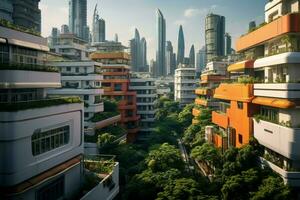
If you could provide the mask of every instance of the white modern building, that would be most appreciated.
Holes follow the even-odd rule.
[[[267,23],[271,22],[276,19],[280,17],[289,13],[296,13],[300,11],[300,1],[298,0],[272,0],[268,2],[265,7],[265,22]]]
[[[0,199],[44,199],[47,197],[54,199],[64,198],[68,199],[75,198],[80,190],[82,178],[83,130],[83,103],[77,98],[65,98],[49,99],[46,94],[45,89],[52,88],[59,88],[61,85],[60,74],[55,68],[45,66],[44,63],[45,54],[49,49],[47,45],[47,39],[6,28],[0,27],[1,64],[0,83],[0,131],[0,155],[1,159],[0,170]]]
[[[154,107],[154,104],[157,98],[155,82],[155,78],[144,77],[140,77],[136,75],[132,75],[130,80],[130,84],[129,89],[137,92],[137,114],[141,116],[140,123],[140,128],[141,126],[140,132],[147,134],[151,133],[153,129],[155,119],[155,115],[156,111]]]
[[[196,82],[197,82],[195,77],[196,75],[196,69],[189,66],[190,65],[183,64],[179,64],[178,69],[175,70],[174,85],[174,100],[180,102],[180,103],[183,107],[184,105],[192,103],[196,97],[195,93],[194,92],[196,88]]]
[[[48,94],[52,96],[78,96],[84,103],[84,121],[85,119],[84,128],[86,133],[90,134],[94,134],[94,131],[97,127],[97,123],[90,120],[94,117],[94,115],[104,111],[104,108],[102,100],[102,95],[104,92],[101,86],[101,80],[103,80],[103,76],[101,75],[100,68],[101,65],[99,63],[92,61],[64,61],[60,62],[51,62],[50,64],[59,68],[62,76],[61,79],[62,87],[61,89],[49,90]]]
[[[1,26],[0,31],[0,106],[0,155],[1,159],[0,166],[0,199],[82,199],[94,199],[93,195],[95,194],[102,199],[113,199],[119,191],[118,174],[118,163],[111,159],[105,162],[98,156],[83,156],[83,146],[84,136],[83,131],[84,123],[83,102],[77,97],[48,98],[46,90],[61,87],[61,77],[57,68],[45,66],[48,51],[47,40],[41,37],[9,29]],[[107,165],[107,170],[99,172],[98,165]],[[92,183],[85,178],[98,177]]]

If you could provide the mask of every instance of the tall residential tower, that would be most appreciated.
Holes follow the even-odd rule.
[[[70,31],[76,35],[78,37],[87,41],[89,40],[89,29],[87,25],[87,0],[69,0],[69,25]]]
[[[177,67],[181,62],[182,64],[185,56],[185,46],[184,35],[182,25],[180,25],[178,36],[178,42],[177,57]]]
[[[158,8],[157,10],[157,44],[156,59],[156,63],[154,71],[154,76],[156,77],[161,76],[165,76],[166,74],[165,56],[166,48],[165,50],[166,44],[166,22],[164,17],[162,13]]]

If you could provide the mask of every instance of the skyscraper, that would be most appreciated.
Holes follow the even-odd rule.
[[[135,35],[133,39],[131,40],[130,41],[130,47],[131,59],[132,71],[137,72],[139,67],[141,66],[141,44],[139,31],[136,28],[135,30]]]
[[[250,23],[249,21],[249,27],[248,31],[251,31],[255,29],[256,27],[256,22],[255,21],[251,21]]]
[[[185,46],[184,35],[182,25],[180,25],[178,36],[178,42],[177,57],[177,66],[181,63],[182,63],[185,56]]]
[[[171,41],[167,41],[166,48],[166,65],[167,75],[174,75],[176,67],[176,55],[173,51],[173,46]]]
[[[218,15],[214,14],[209,14],[206,16],[205,27],[205,39],[207,55],[207,61],[209,62],[213,60],[214,58],[225,55],[225,17],[223,16]]]
[[[206,64],[206,49],[204,45],[198,52],[197,54],[196,65],[196,73],[199,74],[201,73],[199,72],[203,71],[201,70],[205,68]]]
[[[146,72],[150,71],[149,70],[148,67],[149,69],[147,62],[147,43],[145,38],[143,37],[141,40],[140,44],[141,56],[141,67],[139,71]]]
[[[69,33],[69,29],[68,25],[65,24],[61,26],[61,32],[62,34],[66,34]]]
[[[232,53],[232,49],[231,45],[232,41],[231,37],[228,32],[227,34],[226,32],[225,37],[225,56],[231,55]]]
[[[78,37],[87,41],[89,41],[89,29],[87,25],[87,0],[69,0],[69,25],[70,31],[76,35]]]
[[[189,64],[191,67],[195,67],[195,50],[194,45],[192,45],[190,50],[189,57]]]
[[[166,22],[164,17],[162,13],[158,8],[157,11],[157,42],[156,61],[156,66],[155,64],[156,69],[154,71],[154,76],[156,77],[161,76],[165,76],[166,74],[165,58],[165,54],[166,48],[165,50],[166,44]]]
[[[95,43],[100,42],[104,42],[106,38],[105,34],[106,30],[105,25],[105,20],[101,18],[100,20],[97,8],[97,3],[94,10],[93,18],[92,33],[92,42]]]

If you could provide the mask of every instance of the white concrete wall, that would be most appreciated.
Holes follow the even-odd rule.
[[[62,163],[63,162],[76,156],[83,153],[83,104],[66,104],[68,105],[63,105],[30,110],[26,110],[17,112],[2,112],[0,115],[0,128],[1,132],[0,139],[0,157],[6,162],[0,162],[0,186],[9,186],[17,184]],[[66,125],[70,125],[70,139],[68,144],[50,151],[33,157],[31,146],[31,137],[36,129],[50,129]]]

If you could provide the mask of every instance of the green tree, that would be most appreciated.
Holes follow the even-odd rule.
[[[194,104],[190,104],[186,105],[182,111],[178,114],[178,119],[179,123],[182,123],[180,124],[184,127],[188,127],[191,123],[193,118],[192,111],[193,107],[194,109]]]
[[[158,194],[158,198],[157,196],[156,200],[189,200],[198,199],[197,197],[201,196],[201,192],[199,188],[199,186],[195,180],[187,178],[180,178],[182,179],[178,179],[165,186],[163,191],[159,193]]]
[[[262,184],[259,187],[258,191],[254,193],[252,193],[253,195],[251,198],[251,200],[271,200],[269,199],[276,200],[286,200],[290,199],[290,191],[288,187],[284,185],[284,184],[281,178],[279,177],[273,177],[271,176],[263,180]]]
[[[192,148],[191,157],[199,161],[206,161],[210,163],[215,167],[219,167],[221,163],[221,157],[220,153],[213,145],[206,143],[204,145],[195,147],[193,150]]]
[[[98,146],[102,147],[103,146],[110,144],[114,141],[116,137],[113,135],[109,133],[104,133],[100,135],[98,135],[98,139],[97,142]]]
[[[174,146],[167,144],[169,143],[164,143],[157,149],[151,151],[146,158],[145,161],[147,165],[151,170],[155,172],[160,171],[166,171],[172,168],[180,169],[181,171],[184,167],[184,164],[181,158],[179,150]]]

